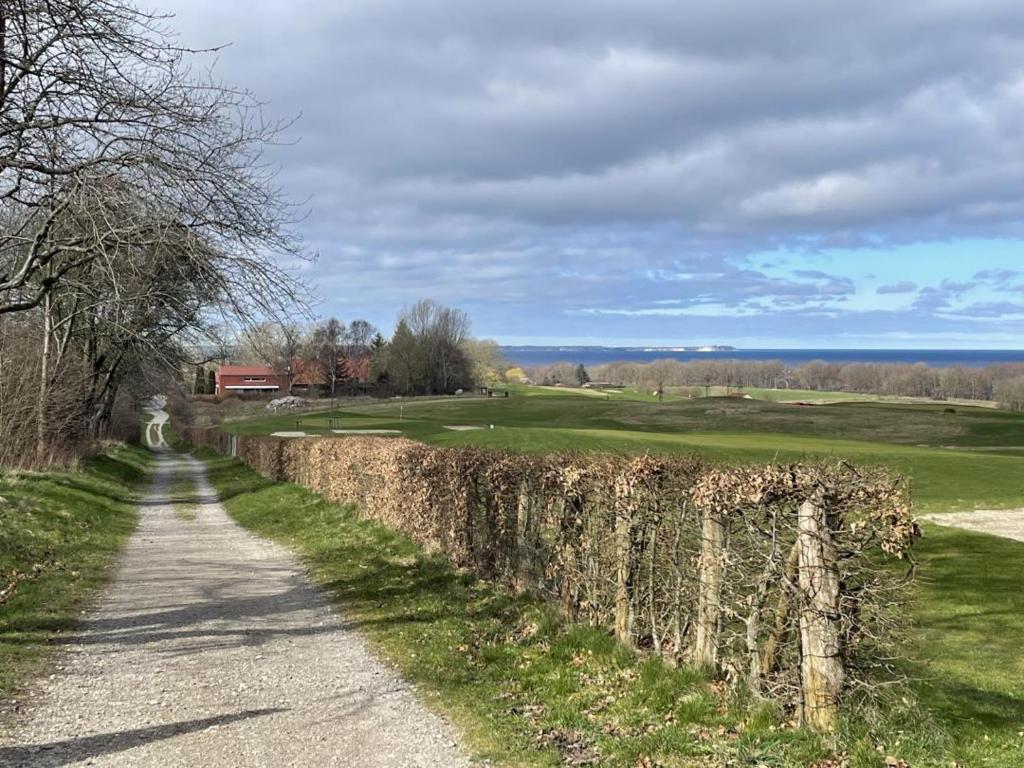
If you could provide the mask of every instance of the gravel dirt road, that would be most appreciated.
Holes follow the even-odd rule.
[[[447,723],[422,707],[407,683],[370,653],[357,631],[331,610],[290,553],[239,528],[226,514],[205,476],[205,466],[193,458],[164,451],[158,454],[152,488],[141,504],[141,521],[104,596],[56,658],[55,674],[40,681],[0,742],[0,766],[145,766],[149,768],[193,767],[306,766],[468,766]],[[169,494],[173,477],[186,473],[196,479],[200,502],[193,506],[195,517],[177,514]],[[160,446],[162,428],[150,439]]]

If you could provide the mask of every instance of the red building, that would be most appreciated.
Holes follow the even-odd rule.
[[[324,365],[319,360],[294,357],[291,363],[291,386],[293,391],[302,394],[310,393],[320,389],[326,384],[327,377]]]
[[[222,366],[216,373],[216,395],[223,396],[229,394],[287,394],[290,389],[289,376],[285,373],[280,373],[267,366]]]
[[[358,383],[365,383],[369,381],[371,377],[371,361],[369,355],[361,355],[349,357],[344,359],[344,363],[346,374],[349,379]]]
[[[315,359],[295,357],[291,363],[291,386],[294,393],[330,393],[330,378],[326,367],[323,362]],[[346,385],[367,383],[371,377],[371,363],[368,355],[347,357],[339,357],[337,386],[339,390]]]

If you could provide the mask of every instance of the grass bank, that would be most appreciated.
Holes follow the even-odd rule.
[[[917,765],[948,765],[960,750],[957,740],[911,703],[912,692],[894,697],[892,707],[870,726],[867,718],[848,723],[841,740],[835,743],[787,726],[769,706],[745,704],[694,670],[667,667],[660,660],[637,657],[598,628],[565,625],[542,604],[457,573],[439,558],[427,555],[406,538],[295,485],[268,482],[237,462],[200,451],[229,513],[243,525],[300,553],[314,576],[343,607],[347,618],[370,638],[380,652],[417,686],[431,704],[451,717],[477,755],[501,765],[550,766],[565,764],[616,766],[778,766],[835,765],[821,761],[842,755],[856,768],[883,766],[886,755],[895,754]]]
[[[54,637],[73,627],[82,609],[106,579],[111,563],[136,524],[136,490],[145,479],[149,455],[145,449],[124,447],[85,462],[80,471],[57,471],[42,473],[13,472],[0,475],[0,625],[0,702],[15,694],[19,685],[41,669]]]

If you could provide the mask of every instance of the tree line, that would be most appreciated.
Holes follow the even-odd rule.
[[[653,392],[663,391],[667,387],[687,387],[697,389],[714,386],[722,386],[740,389],[747,387],[852,392],[856,393],[941,399],[997,400],[1006,407],[1024,411],[1024,364],[1004,364],[978,368],[959,366],[935,368],[920,364],[839,363],[812,361],[799,366],[788,366],[780,361],[709,360],[686,361],[664,359],[646,363],[621,362],[591,366],[588,377],[595,382],[623,385]],[[526,372],[531,380],[541,383],[576,385],[580,383],[577,364],[566,362],[530,368]]]
[[[229,357],[232,362],[266,365],[283,374],[290,374],[294,381],[314,381],[309,393],[333,397],[358,392],[380,396],[450,394],[500,380],[508,365],[495,341],[473,339],[469,314],[425,298],[400,311],[392,336],[386,337],[368,321],[359,319],[347,323],[334,317],[306,326],[293,323],[264,323],[242,332]],[[199,394],[213,394],[211,371],[196,370],[194,391]]]
[[[200,73],[197,55],[178,43],[164,16],[138,9],[124,0],[22,0],[0,6],[0,463],[42,464],[71,457],[82,447],[109,435],[136,431],[141,401],[167,384],[198,349],[216,343],[224,326],[245,326],[301,302],[302,286],[280,266],[279,256],[303,257],[302,248],[290,232],[295,216],[261,154],[286,126],[265,121],[258,98]]]

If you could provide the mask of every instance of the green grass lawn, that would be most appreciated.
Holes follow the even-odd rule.
[[[1024,654],[1021,650],[1024,639],[1024,544],[1011,540],[927,524],[924,538],[915,546],[918,563],[917,596],[912,605],[914,629],[908,648],[914,659],[909,670],[919,699],[946,733],[941,753],[951,760],[935,765],[951,765],[953,760],[966,767],[1011,768],[1024,765]]]
[[[830,402],[840,403],[849,402],[872,402],[892,404],[940,404],[947,408],[945,403],[925,398],[881,395],[841,391],[811,390],[792,388],[775,388],[745,387],[741,389],[721,387],[710,387],[706,392],[711,396],[727,396],[738,391],[755,399],[776,402],[792,402],[796,401],[825,403]],[[994,404],[988,401],[981,401],[976,404],[982,407],[991,408]],[[680,388],[684,393],[694,388]],[[697,388],[701,394],[705,393],[705,388]]]
[[[532,387],[515,389],[510,399],[456,399],[368,404],[302,420],[299,428],[311,434],[329,434],[328,419],[338,428],[387,428],[432,444],[504,447],[526,451],[579,450],[698,452],[712,460],[737,461],[794,460],[827,455],[892,467],[912,477],[918,512],[1024,507],[1024,416],[988,408],[909,403],[853,402],[808,406],[730,398],[656,401],[628,392],[617,395]],[[857,738],[852,735],[861,725],[847,729],[853,764],[869,766],[880,757],[876,747],[896,752],[916,766],[1024,766],[1024,583],[1024,544],[930,525],[915,551],[919,562],[917,597],[911,609],[913,625],[906,652],[915,659],[908,667],[914,681],[906,693],[907,705],[897,696],[888,715]],[[238,433],[259,434],[296,427],[294,415],[230,424]],[[450,431],[444,425],[482,426],[474,431]],[[798,765],[769,757],[764,765]]]
[[[718,386],[714,386],[706,389],[702,387],[692,388],[680,388],[681,392],[698,391],[702,394],[706,393],[712,397],[723,397],[738,392],[743,395],[748,395],[754,399],[778,402],[804,401],[809,402],[829,402],[833,401],[850,402],[865,402],[882,401],[888,399],[877,395],[836,391],[829,391],[794,389],[782,389],[751,387],[745,387],[741,389]]]
[[[144,480],[150,453],[140,448],[118,448],[103,456],[85,461],[81,471],[55,471],[43,473],[12,472],[0,475],[0,588],[11,590],[0,602],[0,698],[9,698],[21,683],[40,670],[54,636],[73,627],[80,613],[107,576],[109,566],[136,524],[135,491]]]
[[[289,414],[228,423],[225,428],[244,435],[300,430],[310,434],[332,435],[331,429],[397,429],[402,435],[434,444],[503,447],[529,451],[578,450],[698,452],[714,460],[743,461],[794,460],[823,457],[844,457],[863,464],[882,464],[896,469],[911,477],[920,512],[983,508],[1024,507],[1024,415],[986,408],[864,402],[806,406],[727,398],[715,398],[661,403],[608,397],[590,391],[541,387],[517,387],[509,399],[460,398],[394,401],[351,406],[339,411],[303,415]],[[449,426],[479,426],[473,431],[450,431]]]

